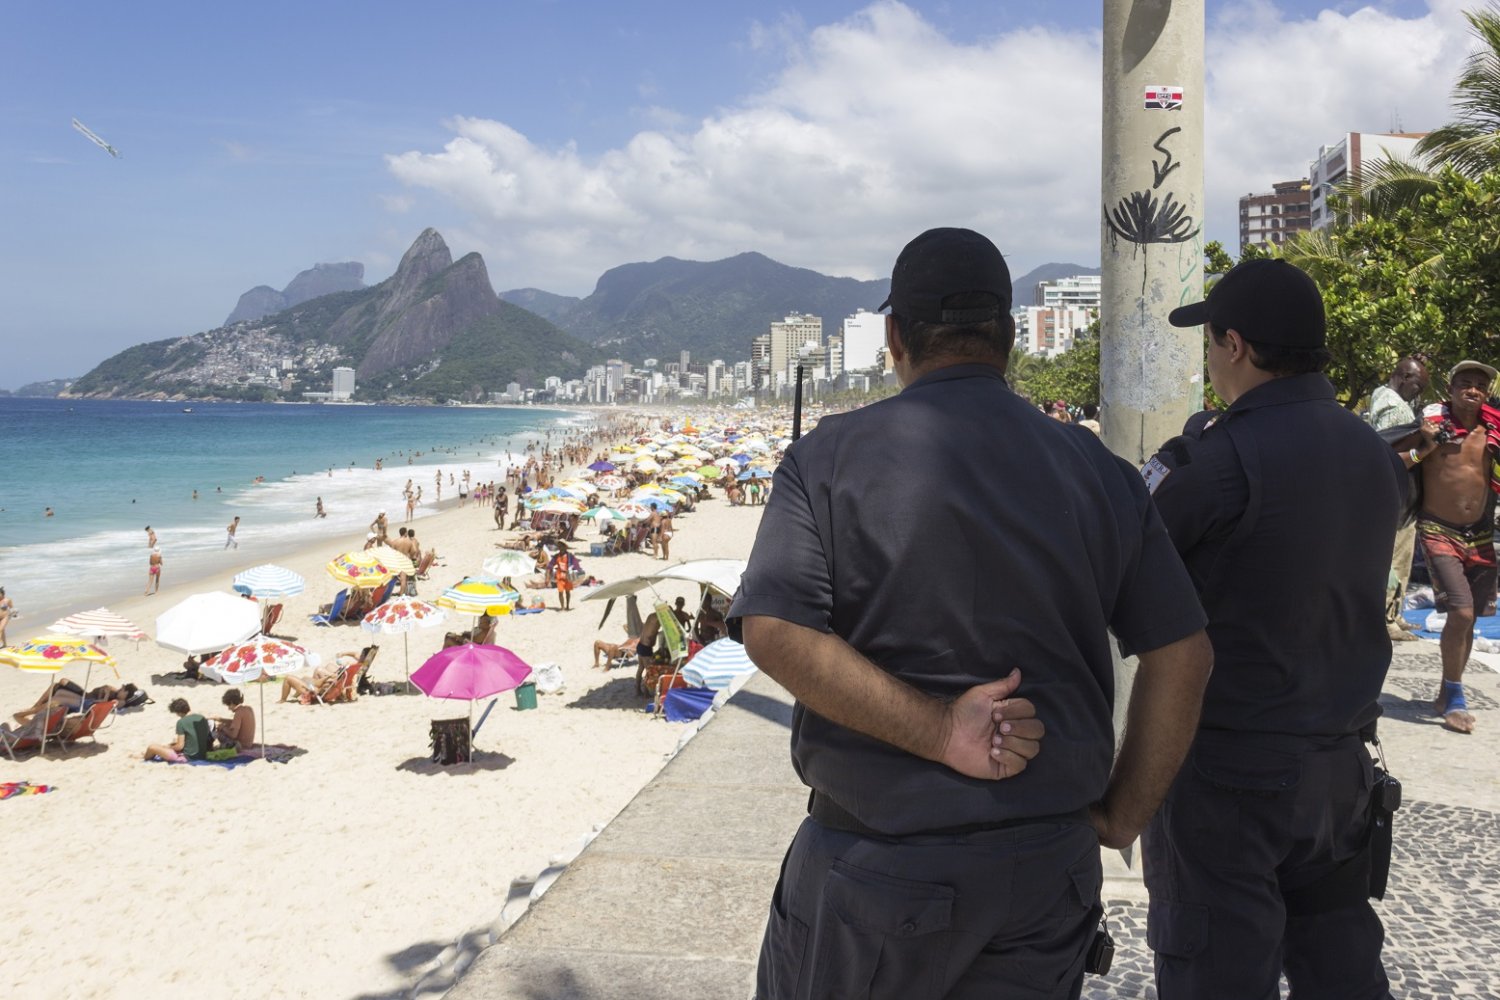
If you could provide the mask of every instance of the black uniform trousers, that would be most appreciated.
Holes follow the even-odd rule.
[[[1366,839],[1373,772],[1370,756],[1356,735],[1322,740],[1204,730],[1200,733],[1167,798],[1143,835],[1144,876],[1150,894],[1148,941],[1154,952],[1159,1000],[1278,1000],[1280,974],[1285,971],[1292,1000],[1384,999],[1391,996],[1380,957],[1384,929],[1362,891],[1327,912],[1308,913],[1306,905],[1287,906],[1287,894],[1316,884],[1360,854]]]
[[[803,822],[784,860],[759,958],[757,1000],[829,1000],[833,998],[909,1000],[1071,1000],[1080,996],[1085,955],[1099,922],[1102,875],[1097,836],[1091,827],[1074,823],[1037,823],[961,835],[926,835],[886,838],[833,829],[810,818]]]

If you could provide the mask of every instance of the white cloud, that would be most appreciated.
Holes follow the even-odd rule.
[[[753,28],[746,44],[779,52],[784,66],[765,88],[696,123],[682,123],[658,109],[651,124],[620,147],[586,158],[572,144],[545,149],[503,122],[462,116],[448,122],[455,136],[438,152],[411,151],[388,157],[391,172],[407,185],[436,192],[463,212],[464,241],[484,253],[499,287],[530,285],[582,295],[609,266],[666,255],[709,260],[753,249],[790,264],[864,278],[883,274],[904,240],[931,225],[968,225],[990,234],[1021,270],[1046,260],[1098,260],[1100,140],[1100,32],[1034,27],[976,41],[951,39],[900,2],[881,0],[846,20],[799,33],[794,20]],[[1468,42],[1458,0],[1434,0],[1425,16],[1404,19],[1369,8],[1294,21],[1263,0],[1229,3],[1209,25],[1206,163],[1209,237],[1233,241],[1237,196],[1302,174],[1318,147],[1347,130],[1385,130],[1396,110],[1409,131],[1430,128],[1447,117],[1448,92]]]

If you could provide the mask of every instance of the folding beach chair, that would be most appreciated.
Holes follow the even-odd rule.
[[[32,721],[14,730],[0,727],[0,743],[14,762],[18,751],[39,750],[42,746],[44,738],[49,741],[56,737],[60,731],[65,719],[67,711],[66,707],[56,707],[43,719],[41,715],[34,716]]]
[[[676,676],[688,654],[687,640],[681,625],[668,604],[659,601],[653,606],[660,626],[659,635],[666,645],[669,658],[669,668],[648,679],[646,675],[653,665],[643,658],[639,664],[636,679],[638,694],[655,693],[662,677],[667,675]]]
[[[309,617],[314,625],[327,626],[342,619],[344,611],[348,601],[349,595],[348,590],[342,590],[336,595],[327,614],[315,614]]]
[[[266,635],[272,635],[272,630],[279,621],[284,609],[284,605],[280,603],[265,606],[262,615],[261,632]]]
[[[96,702],[83,712],[70,715],[65,718],[57,738],[64,747],[87,737],[97,743],[95,733],[113,723],[116,707],[115,701],[111,699]]]
[[[323,691],[313,690],[314,699],[320,704],[328,705],[338,701],[351,701],[355,698],[357,677],[364,666],[363,660],[357,660],[344,667],[336,678]]]

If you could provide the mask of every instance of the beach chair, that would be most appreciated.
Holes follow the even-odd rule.
[[[384,604],[390,599],[399,582],[399,577],[392,577],[387,582],[379,594],[372,603],[371,610]]]
[[[273,627],[279,622],[285,606],[280,603],[265,606],[262,615],[261,632],[266,635],[271,635]]]
[[[379,651],[378,645],[372,644],[363,649],[359,658],[344,666],[355,665],[360,667],[356,675],[354,688],[356,692],[363,692],[367,690],[369,684],[368,675]]]
[[[314,625],[327,626],[342,619],[349,595],[347,590],[342,590],[335,597],[327,614],[315,614],[309,617]]]
[[[116,707],[115,701],[111,699],[93,703],[84,712],[66,716],[57,738],[63,746],[88,738],[97,743],[95,733],[113,723]]]
[[[363,661],[356,660],[343,668],[337,677],[323,691],[313,690],[314,699],[320,704],[328,705],[338,701],[355,701],[357,676],[364,667]]]
[[[14,730],[7,728],[0,728],[0,742],[14,762],[18,751],[39,750],[42,746],[44,739],[51,740],[60,732],[67,713],[66,707],[59,707],[52,710],[42,722],[40,715],[33,717],[32,721]]]
[[[426,580],[428,577],[428,572],[435,561],[435,556],[432,552],[424,555],[416,567],[415,576],[417,580]]]
[[[665,643],[669,658],[667,670],[648,680],[646,675],[652,664],[644,659],[639,663],[636,680],[638,694],[654,693],[661,677],[677,674],[688,655],[688,643],[681,624],[673,613],[671,607],[664,602],[654,604],[654,611],[660,624],[659,635]]]

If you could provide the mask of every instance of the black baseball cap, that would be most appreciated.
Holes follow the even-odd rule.
[[[960,228],[935,228],[922,233],[903,248],[893,268],[889,297],[877,309],[890,308],[899,315],[924,322],[966,325],[995,320],[1008,312],[1011,304],[1011,277],[1003,256],[989,239],[974,231]],[[996,297],[996,304],[990,307],[956,309],[943,307],[944,299],[966,293],[985,293]]]
[[[1293,348],[1313,349],[1326,346],[1326,320],[1323,300],[1315,283],[1305,272],[1284,260],[1263,258],[1242,262],[1231,269],[1211,288],[1205,300],[1175,309],[1169,314],[1169,322],[1175,327],[1188,327],[1209,323],[1220,332],[1233,329],[1248,341]]]

